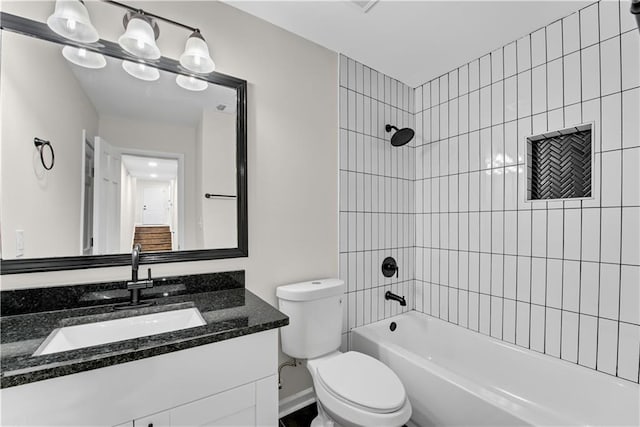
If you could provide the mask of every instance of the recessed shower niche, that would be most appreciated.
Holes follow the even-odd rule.
[[[526,147],[527,151],[526,164],[527,181],[526,196],[526,201],[564,199],[577,199],[590,198],[594,195],[592,190],[593,150],[593,135],[594,125],[590,123],[532,136],[526,138]]]

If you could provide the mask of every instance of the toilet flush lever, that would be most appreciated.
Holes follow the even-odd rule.
[[[385,258],[382,264],[382,272],[385,277],[391,277],[395,274],[397,278],[399,275],[399,268],[396,261],[393,257],[388,257],[386,258]]]

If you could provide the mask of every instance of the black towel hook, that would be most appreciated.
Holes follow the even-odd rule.
[[[50,170],[53,168],[55,161],[55,154],[52,146],[50,141],[45,140],[35,137],[34,140],[34,145],[38,150],[40,155],[40,159],[43,166],[46,170]],[[50,152],[51,158],[50,164],[48,166],[44,158],[44,147],[48,147]]]

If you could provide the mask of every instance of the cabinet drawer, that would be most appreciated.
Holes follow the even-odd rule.
[[[255,425],[255,384],[251,383],[174,408],[170,410],[171,422],[171,426],[212,426],[227,419],[231,423],[234,419],[236,414],[239,418],[243,420],[251,413],[251,419],[248,425]]]

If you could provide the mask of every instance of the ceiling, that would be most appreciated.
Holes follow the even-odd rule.
[[[170,159],[150,157],[129,155],[122,155],[122,163],[131,176],[144,180],[167,181],[177,179],[178,167],[178,161],[175,159]]]
[[[537,1],[514,0],[508,1],[420,1],[381,0],[365,13],[352,1],[269,1],[222,0],[230,5],[285,29],[332,50],[346,55],[368,66],[414,87],[426,82],[569,14],[593,2],[576,0],[570,1],[557,0]]]
[[[201,120],[203,111],[210,110],[236,115],[236,89],[210,83],[206,90],[197,92],[185,90],[176,84],[175,75],[161,70],[159,80],[152,82],[145,82],[132,77],[123,70],[119,59],[106,57],[107,66],[98,70],[86,68],[67,62],[69,66],[98,113],[135,119],[191,126],[197,126]],[[222,105],[225,107],[222,111],[217,108]]]

